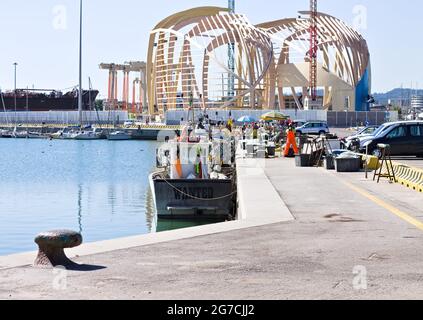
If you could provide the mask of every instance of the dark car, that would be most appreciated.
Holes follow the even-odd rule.
[[[382,130],[378,134],[360,139],[360,151],[364,153],[367,146],[369,154],[379,155],[378,152],[378,144],[387,144],[391,146],[391,155],[398,156],[414,156],[423,157],[423,121],[404,121],[402,122],[397,122],[390,124],[385,124]]]

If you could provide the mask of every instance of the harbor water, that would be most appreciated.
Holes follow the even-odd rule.
[[[113,142],[107,141],[38,140],[16,139],[0,139],[1,154],[0,159],[0,256],[28,251],[37,250],[33,240],[36,234],[42,231],[66,228],[82,232],[85,243],[143,234],[194,225],[198,223],[179,223],[161,224],[156,230],[154,205],[147,177],[155,167],[155,158],[156,142],[133,141]]]

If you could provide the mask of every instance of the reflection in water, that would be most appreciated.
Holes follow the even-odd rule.
[[[35,250],[33,236],[45,230],[64,229],[80,230],[86,243],[149,233],[152,229],[152,221],[154,217],[152,201],[149,195],[148,174],[155,165],[155,151],[157,144],[153,142],[133,141],[114,143],[107,141],[58,141],[15,139],[0,139],[0,147],[3,151],[2,156],[3,163],[7,163],[7,170],[0,170],[0,256],[15,253]]]
[[[155,166],[155,150],[158,144],[151,142],[132,141],[117,143],[106,141],[57,141],[14,139],[0,139],[0,147],[3,151],[2,156],[3,163],[7,163],[7,170],[0,170],[0,256],[15,253],[35,250],[34,236],[40,232],[59,228],[77,230],[83,234],[85,243],[150,233],[164,230],[203,224],[203,222],[185,222],[177,221],[156,223],[156,216],[153,196],[148,183],[148,175]]]
[[[82,201],[83,185],[81,184],[79,184],[78,189],[78,219],[79,233],[81,234],[83,233],[82,220]]]
[[[109,206],[110,206],[111,214],[112,216],[115,215],[115,201],[116,197],[115,193],[115,189],[113,184],[110,184],[108,187],[108,198],[107,198]]]

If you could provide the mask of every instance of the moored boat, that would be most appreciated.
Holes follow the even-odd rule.
[[[0,137],[3,138],[12,138],[13,136],[12,132],[11,132],[8,130],[0,130]]]
[[[157,150],[157,164],[158,170],[150,175],[149,179],[158,218],[165,219],[208,219],[227,220],[235,217],[236,205],[236,183],[234,163],[232,162],[234,149],[232,139],[210,140],[208,135],[194,136],[187,137],[186,141],[173,140],[165,144]]]
[[[107,139],[109,140],[116,141],[120,141],[131,140],[131,136],[127,133],[124,131],[113,131],[107,135]]]
[[[101,139],[101,135],[98,133],[94,131],[80,131],[82,132],[77,132],[73,134],[72,139],[77,140],[97,140]]]

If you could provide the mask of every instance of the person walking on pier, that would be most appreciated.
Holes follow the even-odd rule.
[[[293,125],[291,124],[290,124],[287,131],[287,142],[285,147],[284,156],[287,157],[289,156],[291,148],[292,148],[295,154],[299,154],[299,150],[296,141],[296,131]]]

